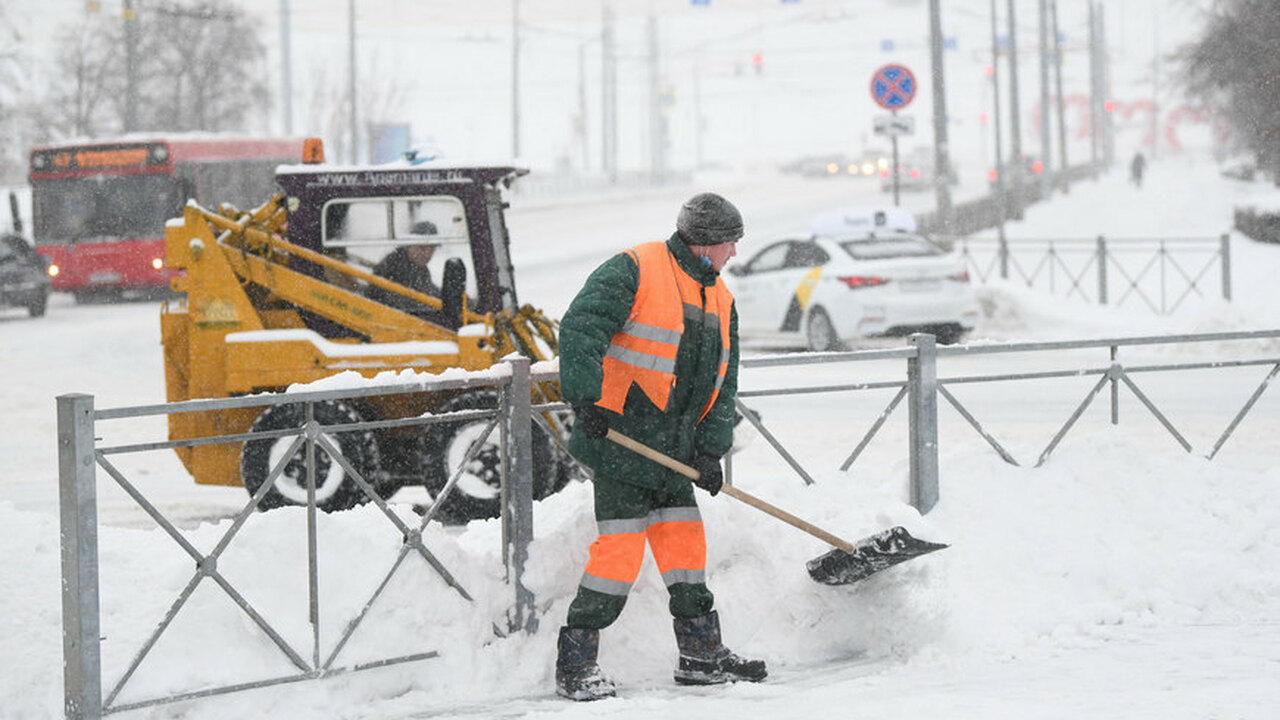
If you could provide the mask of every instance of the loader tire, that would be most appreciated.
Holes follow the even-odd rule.
[[[499,438],[499,430],[496,426],[465,470],[437,513],[439,520],[451,524],[463,524],[476,519],[497,518],[500,514],[500,491],[502,460]],[[489,423],[485,417],[453,423],[440,423],[429,426],[424,437],[421,459],[428,491],[435,499],[463,460],[472,444]],[[534,422],[532,429],[533,500],[540,500],[564,488],[569,476],[569,467],[553,442],[538,424]],[[498,408],[498,398],[495,392],[476,392],[458,396],[444,406],[439,412]]]
[[[327,512],[349,509],[370,500],[344,468],[317,445],[315,498],[317,509]],[[295,434],[279,437],[246,441],[243,446],[240,465],[243,483],[251,496],[258,492],[274,467],[284,459],[284,454],[297,438]],[[262,499],[258,507],[264,510],[290,505],[307,505],[306,447],[304,443],[290,458],[272,487]],[[376,487],[380,473],[379,453],[373,433],[368,430],[323,433],[327,439],[338,447],[343,455],[365,480]],[[292,429],[301,429],[305,423],[305,406],[300,403],[268,407],[253,423],[252,432]],[[357,423],[364,419],[352,408],[339,400],[314,403],[314,418],[322,426]]]

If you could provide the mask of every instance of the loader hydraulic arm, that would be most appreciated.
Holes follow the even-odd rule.
[[[292,243],[283,238],[286,218],[280,195],[250,213],[241,213],[224,204],[216,214],[193,203],[184,208],[183,224],[189,231],[178,235],[194,238],[201,234],[194,230],[203,224],[217,241],[218,254],[242,284],[249,283],[265,288],[275,297],[333,321],[375,342],[394,342],[412,340],[454,340],[456,333],[410,314],[391,308],[345,288],[341,284],[311,276],[290,268],[291,260],[304,260],[326,268],[355,286],[361,282],[386,289],[433,308],[441,309],[441,301],[335,259]],[[188,271],[185,287],[177,288],[189,292],[192,277],[198,275],[202,264],[219,261],[193,239],[186,248],[171,246],[168,250],[169,263]],[[460,322],[493,324],[492,317],[467,310],[465,296]]]

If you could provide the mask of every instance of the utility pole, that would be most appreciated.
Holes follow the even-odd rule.
[[[1021,219],[1023,215],[1022,202],[1024,162],[1021,141],[1017,32],[1015,0],[1007,0],[1007,17],[1008,39],[1007,46],[1009,61],[1010,87],[1011,145],[1010,173],[1012,180],[1012,188],[1010,208],[1010,216],[1016,219]]]
[[[579,130],[581,142],[582,162],[582,169],[584,173],[589,172],[590,166],[589,136],[587,88],[587,42],[579,44]]]
[[[701,79],[703,71],[703,57],[700,51],[695,58],[695,70],[693,79],[694,130],[696,169],[701,169],[704,162],[704,156],[703,133],[705,124],[702,111],[702,98]]]
[[[656,16],[650,15],[647,21],[647,31],[649,51],[649,126],[650,148],[650,178],[653,183],[661,183],[665,174],[665,135],[663,125],[663,111],[661,101],[661,89],[658,24]]]
[[[291,69],[291,48],[290,44],[291,36],[291,27],[289,0],[280,0],[281,65],[283,134],[291,135],[293,131],[292,124],[292,92]]]
[[[349,16],[349,84],[348,92],[349,98],[350,147],[348,155],[349,162],[353,165],[359,163],[359,140],[357,105],[356,35],[356,23],[355,0],[348,0]]]
[[[519,0],[512,0],[512,85],[511,89],[512,117],[512,159],[520,157],[520,131],[519,78],[519,59],[520,39],[519,12],[518,8]]]
[[[1004,225],[1006,217],[1006,193],[1005,176],[1002,159],[1002,125],[1000,107],[1000,89],[998,65],[999,53],[999,43],[996,0],[990,0],[991,23],[992,61],[993,112],[995,136],[996,186],[996,212],[1001,278],[1008,279],[1008,248]]]
[[[1151,64],[1153,109],[1151,115],[1151,126],[1150,130],[1152,138],[1151,153],[1151,160],[1156,159],[1159,145],[1159,117],[1160,107],[1159,84],[1159,50],[1160,46],[1159,17],[1157,16],[1153,24],[1153,50]]]
[[[1059,149],[1059,166],[1061,174],[1059,185],[1063,193],[1069,192],[1070,184],[1070,167],[1067,146],[1067,135],[1065,119],[1065,101],[1062,82],[1062,72],[1063,50],[1058,22],[1057,5],[1057,0],[1050,0],[1051,5],[1052,31],[1054,43],[1055,88],[1057,99],[1056,105]]]
[[[1115,160],[1114,129],[1111,112],[1107,108],[1106,104],[1112,100],[1111,85],[1111,72],[1107,47],[1105,13],[1100,12],[1097,17],[1099,26],[1098,39],[1098,47],[1100,63],[1100,79],[1101,96],[1104,100],[1103,108],[1103,152],[1104,160],[1109,167],[1113,165]]]
[[[1041,148],[1040,155],[1042,162],[1043,172],[1040,181],[1040,193],[1042,199],[1047,199],[1051,192],[1052,186],[1051,180],[1055,172],[1051,162],[1052,149],[1050,116],[1049,25],[1048,0],[1039,0],[1039,56],[1040,86],[1040,132]]]
[[[1102,112],[1101,84],[1099,80],[1100,66],[1098,47],[1098,24],[1096,11],[1094,3],[1090,0],[1089,7],[1090,113],[1090,159],[1093,177],[1098,177],[1102,127],[1103,125]]]
[[[137,130],[137,106],[138,102],[137,83],[137,16],[133,0],[124,0],[123,11],[123,19],[125,27],[126,81],[125,115],[124,120],[124,132],[129,133]]]
[[[615,52],[614,19],[612,6],[606,4],[603,9],[602,20],[602,166],[610,181],[616,183],[618,175],[617,158],[617,100],[616,93],[617,69]]]
[[[944,71],[944,40],[942,34],[940,12],[940,0],[930,0],[931,69],[933,85],[934,163],[934,178],[936,214],[941,221],[940,226],[949,230],[952,219],[952,207],[949,184],[951,176],[949,156],[949,149]]]

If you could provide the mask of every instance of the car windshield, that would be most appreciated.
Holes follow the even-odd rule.
[[[94,238],[158,238],[164,236],[165,221],[182,213],[176,179],[168,175],[145,174],[122,176],[94,176],[41,182],[33,184],[34,234],[39,243],[64,243]]]
[[[905,235],[881,238],[866,238],[843,240],[838,243],[852,258],[860,260],[935,256],[945,254],[942,249],[925,239],[917,236]]]

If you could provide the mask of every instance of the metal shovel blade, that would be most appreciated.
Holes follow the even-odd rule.
[[[829,585],[841,585],[854,583],[882,570],[910,559],[948,547],[944,544],[924,541],[914,537],[903,527],[896,526],[856,542],[851,552],[835,549],[808,562],[806,566],[811,578],[817,582]]]

